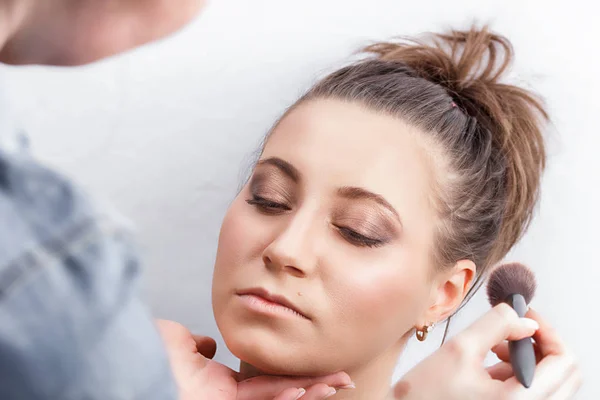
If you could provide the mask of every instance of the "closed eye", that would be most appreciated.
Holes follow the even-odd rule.
[[[269,214],[278,214],[282,213],[286,211],[290,211],[291,209],[288,205],[270,200],[257,195],[252,195],[251,199],[246,200],[247,203],[255,207],[260,211]]]
[[[336,226],[340,233],[346,240],[352,244],[359,246],[366,247],[378,247],[383,245],[387,242],[385,240],[377,239],[368,237],[357,232],[349,228],[340,226]]]

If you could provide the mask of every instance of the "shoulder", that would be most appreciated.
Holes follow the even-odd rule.
[[[65,177],[25,156],[7,154],[0,151],[0,300],[0,358],[7,362],[0,363],[0,398],[15,398],[22,396],[53,398],[138,398],[167,399],[174,398],[174,387],[170,377],[167,359],[149,314],[136,295],[138,261],[128,233],[112,222],[111,218],[96,209],[83,193]],[[163,392],[154,392],[158,386]]]
[[[80,283],[93,286],[99,278],[112,279],[131,279],[135,274],[137,268],[132,242],[127,232],[118,226],[101,210],[96,209],[83,193],[67,178],[26,155],[9,154],[0,150],[0,218],[3,222],[0,232],[0,298],[33,275],[41,268],[45,274],[68,273],[79,280],[88,280]]]

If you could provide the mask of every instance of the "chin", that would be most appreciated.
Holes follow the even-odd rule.
[[[299,375],[308,376],[329,374],[338,371],[327,365],[329,360],[319,358],[319,354],[326,354],[310,343],[299,343],[297,337],[293,338],[286,337],[283,331],[272,330],[259,326],[249,326],[238,323],[230,325],[218,326],[226,345],[232,354],[244,362],[251,365],[263,373],[271,375]]]
[[[268,374],[287,375],[298,375],[302,374],[302,364],[299,359],[299,354],[301,354],[301,346],[297,345],[286,345],[286,339],[277,336],[277,332],[272,332],[260,327],[236,326],[231,329],[224,329],[220,330],[226,345],[233,355],[263,372]]]
[[[277,354],[276,351],[270,351],[253,343],[236,343],[232,345],[227,344],[233,355],[240,359],[241,361],[251,365],[262,373],[270,375],[305,375],[307,370],[296,363],[294,358],[290,358],[282,357],[281,353]]]

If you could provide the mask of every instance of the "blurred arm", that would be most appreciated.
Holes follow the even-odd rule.
[[[82,196],[63,178],[26,157],[6,155],[0,152],[0,399],[176,399],[176,391],[161,340],[150,316],[136,296],[135,283],[138,277],[138,262],[126,235],[95,213]]]

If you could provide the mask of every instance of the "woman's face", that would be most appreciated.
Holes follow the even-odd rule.
[[[217,323],[227,345],[234,355],[266,373],[315,374],[351,369],[364,364],[398,344],[406,333],[419,323],[431,300],[433,268],[431,261],[435,213],[431,207],[431,162],[423,151],[420,134],[395,118],[370,111],[360,105],[336,100],[312,100],[301,104],[284,117],[272,133],[251,179],[234,201],[224,219],[220,236],[213,283],[213,308]]]

